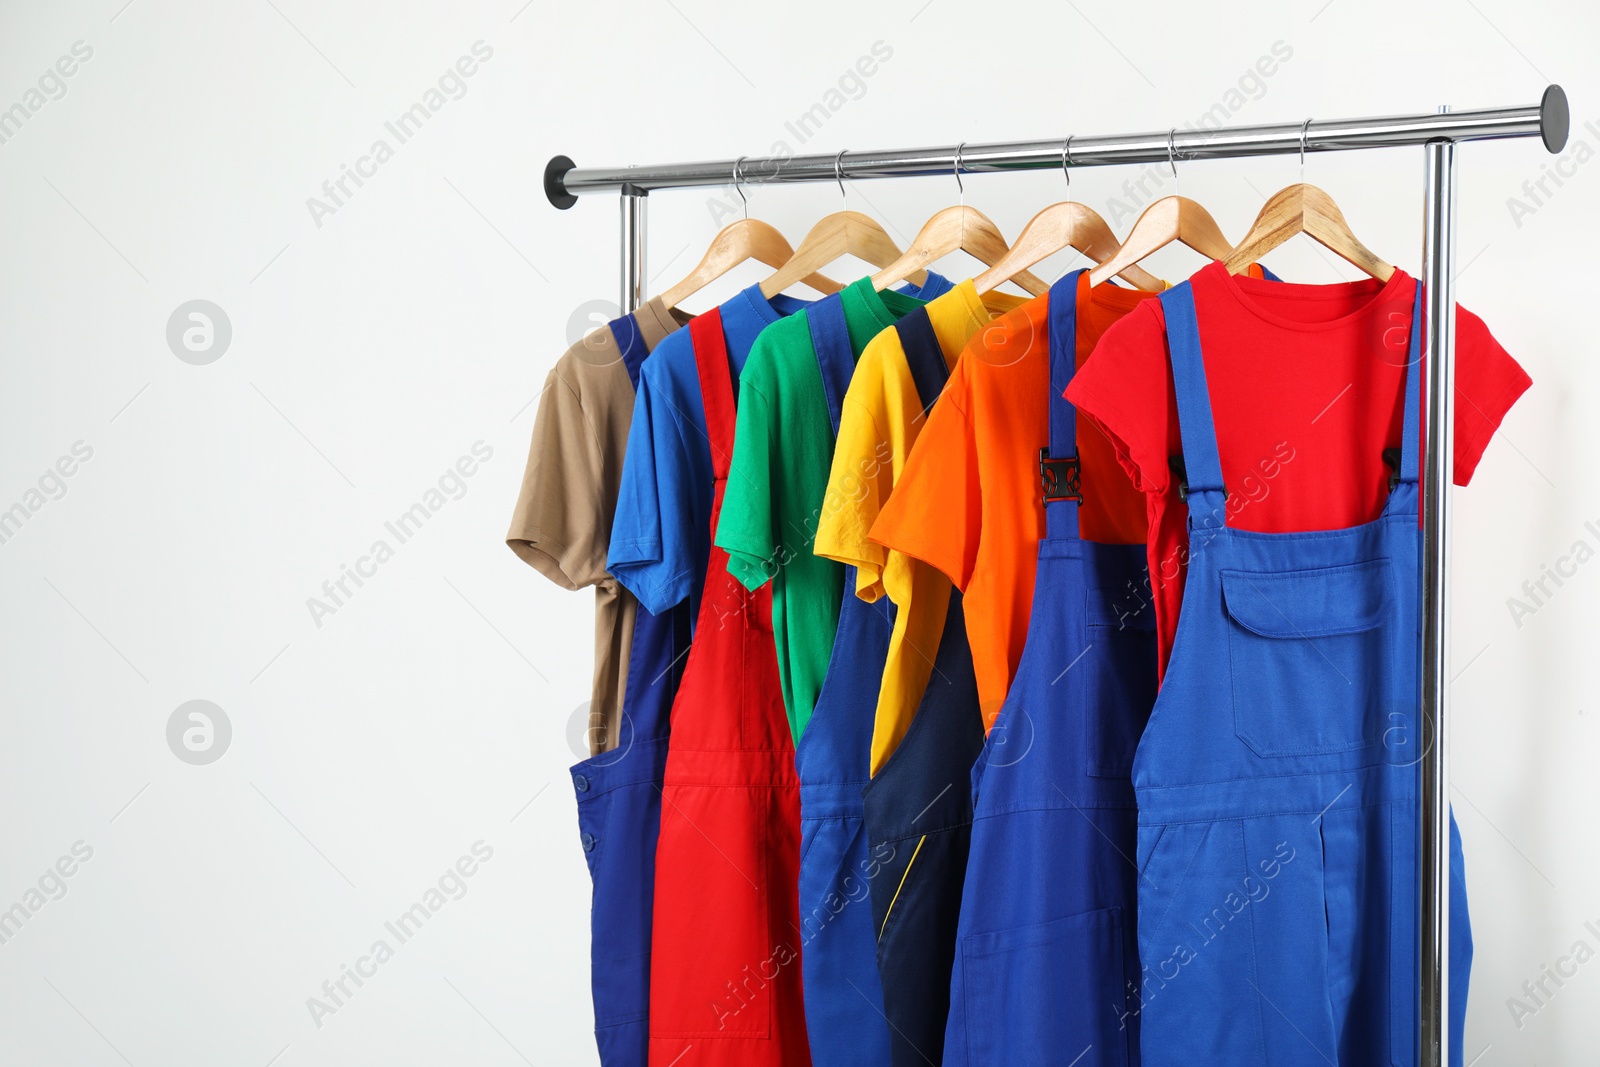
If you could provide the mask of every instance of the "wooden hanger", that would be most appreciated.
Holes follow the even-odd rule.
[[[1097,263],[1114,256],[1120,247],[1106,221],[1094,210],[1080,203],[1069,201],[1048,206],[1030,220],[1008,253],[974,280],[979,294],[988,292],[1052,254],[1066,248],[1072,248]],[[1118,275],[1141,290],[1158,291],[1165,287],[1161,281],[1136,265],[1131,265]]]
[[[992,269],[1010,254],[1002,234],[989,218],[974,208],[961,205],[942,209],[930,218],[915,237],[904,255],[874,275],[871,282],[880,291],[905,280],[914,272],[921,270],[951,252],[964,251]],[[1048,292],[1048,284],[1023,268],[1009,273],[1001,280],[1012,280],[1033,296]]]
[[[1396,269],[1375,255],[1355,237],[1332,198],[1322,190],[1302,181],[1275,193],[1264,205],[1243,241],[1225,259],[1225,267],[1233,274],[1239,274],[1267,253],[1298,233],[1305,233],[1364,272],[1386,283]],[[1301,129],[1300,154],[1301,178],[1304,174],[1307,135],[1312,119],[1308,117]]]
[[[744,218],[722,229],[711,242],[701,260],[689,275],[660,295],[667,309],[677,308],[681,302],[741,264],[752,260],[777,269],[795,256],[793,248],[780,232],[767,223],[750,219],[748,213],[748,200],[743,190],[743,156],[734,164],[733,185],[744,203]],[[820,274],[813,274],[801,280],[813,289],[825,294],[840,291],[842,285]]]
[[[1098,264],[1118,252],[1119,244],[1109,226],[1096,211],[1080,203],[1069,201],[1045,207],[1029,221],[1007,255],[974,280],[979,294],[990,291],[1053,253],[1071,247]],[[1119,274],[1123,279],[1143,290],[1157,291],[1165,285],[1136,265]],[[1067,185],[1071,184],[1071,141],[1070,135],[1062,144],[1062,169]]]
[[[1305,183],[1297,183],[1284,188],[1268,199],[1243,240],[1223,261],[1231,274],[1240,274],[1264,255],[1299,233],[1304,233],[1370,276],[1386,283],[1396,269],[1368,249],[1353,234],[1336,204],[1325,191]]]
[[[1009,248],[998,228],[988,217],[964,204],[964,187],[961,177],[963,144],[957,146],[953,171],[962,199],[959,205],[941,210],[927,220],[903,256],[873,276],[872,285],[881,291],[903,280],[914,271],[923,269],[952,251],[964,251],[990,268],[1007,255]],[[1048,285],[1034,275],[1014,270],[1016,283],[1033,296],[1048,292]]]
[[[770,298],[845,255],[852,255],[881,269],[900,259],[902,251],[878,222],[867,215],[846,209],[823,218],[807,233],[793,257],[759,286],[763,295]],[[842,150],[836,160],[836,177],[843,197]],[[918,270],[907,276],[918,286],[926,281],[926,271]]]
[[[764,295],[770,298],[809,276],[819,269],[848,254],[878,267],[885,267],[899,258],[903,253],[879,223],[862,213],[846,210],[829,215],[818,222],[805,237],[792,257],[759,287]],[[908,277],[918,285],[926,280],[926,271],[917,270]]]
[[[1209,212],[1197,202],[1181,196],[1169,196],[1156,201],[1144,211],[1134,225],[1127,239],[1115,255],[1091,269],[1090,285],[1099,285],[1128,269],[1161,248],[1177,241],[1184,244],[1210,259],[1225,259],[1233,250]]]
[[[729,225],[717,234],[697,266],[683,279],[659,295],[668,308],[676,308],[686,299],[743,263],[754,260],[776,270],[794,257],[794,250],[780,232],[766,222],[745,218]],[[842,287],[840,283],[820,274],[814,273],[800,280],[817,291],[826,294],[839,291]]]
[[[1147,208],[1136,221],[1127,239],[1117,253],[1091,270],[1090,285],[1102,284],[1161,248],[1174,242],[1181,242],[1210,259],[1222,259],[1231,253],[1232,247],[1208,211],[1195,201],[1176,195],[1159,199]],[[1169,163],[1175,180],[1178,176],[1174,147],[1175,128],[1169,132]]]

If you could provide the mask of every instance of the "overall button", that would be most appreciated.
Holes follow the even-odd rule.
[[[573,780],[575,787],[578,792],[587,792],[590,787],[590,782],[588,778],[582,774],[573,774]]]
[[[588,832],[584,832],[581,836],[582,846],[586,852],[592,852],[597,844],[595,837]]]

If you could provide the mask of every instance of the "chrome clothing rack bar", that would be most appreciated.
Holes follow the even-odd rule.
[[[1421,830],[1420,1017],[1422,1065],[1439,1067],[1450,1063],[1449,1001],[1450,861],[1449,806],[1449,593],[1453,474],[1453,417],[1455,352],[1454,275],[1456,232],[1455,143],[1439,140],[1426,145],[1423,252],[1424,308],[1424,375],[1425,446],[1422,471],[1422,684]]]
[[[556,207],[570,208],[580,195],[620,191],[626,186],[643,191],[731,184],[737,165],[742,184],[826,182],[913,176],[949,176],[959,173],[987,173],[1061,168],[1068,155],[1072,167],[1279,155],[1312,152],[1422,145],[1437,140],[1462,141],[1539,136],[1553,153],[1564,145],[1570,120],[1566,97],[1560,87],[1551,85],[1538,105],[1359,119],[1318,120],[1212,129],[1190,127],[1144,133],[1072,136],[1069,153],[1065,137],[1035,141],[955,144],[937,147],[773,157],[607,168],[578,168],[565,155],[552,158],[545,174],[546,195]]]
[[[1193,127],[1152,132],[784,157],[760,157],[615,168],[578,168],[568,156],[552,157],[543,176],[546,196],[556,208],[571,208],[583,194],[621,193],[622,310],[631,311],[644,301],[647,195],[654,190],[730,184],[778,184],[1004,172],[1412,146],[1426,146],[1423,261],[1425,344],[1422,569],[1420,692],[1422,739],[1419,1048],[1422,1067],[1447,1067],[1449,1051],[1449,602],[1455,336],[1454,295],[1455,195],[1454,145],[1462,141],[1538,137],[1552,155],[1566,146],[1570,120],[1567,97],[1559,85],[1549,85],[1537,105],[1356,119],[1318,120],[1209,129]]]

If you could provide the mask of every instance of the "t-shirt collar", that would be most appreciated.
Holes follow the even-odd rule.
[[[869,321],[874,324],[866,335],[868,340],[882,329],[892,327],[900,317],[936,298],[952,288],[948,280],[930,270],[922,286],[907,285],[905,293],[898,290],[880,291],[874,287],[871,276],[865,276],[847,286],[841,294],[854,341],[857,328]]]
[[[653,350],[668,335],[687,323],[691,316],[679,310],[667,308],[660,295],[649,299],[632,314],[647,350]]]
[[[763,325],[770,325],[804,307],[811,302],[779,293],[770,299],[761,291],[760,284],[755,283],[738,293],[732,300],[743,302],[748,309]]]
[[[1313,333],[1339,328],[1358,321],[1415,284],[1414,279],[1398,268],[1386,283],[1379,283],[1374,277],[1323,285],[1284,282],[1232,275],[1220,261],[1215,261],[1196,273],[1191,282],[1197,289],[1225,291],[1238,307],[1253,318],[1267,324],[1296,332]],[[1324,321],[1294,320],[1277,314],[1251,295],[1252,291],[1266,291],[1275,295],[1330,298],[1365,291],[1365,298],[1357,308],[1342,316]]]
[[[972,335],[989,323],[994,316],[978,294],[973,279],[967,279],[957,284],[947,292],[928,302],[929,321],[939,342],[942,353],[948,361],[958,354]],[[943,312],[947,307],[959,308],[959,312],[948,318]]]
[[[871,276],[864,276],[846,287],[842,294],[842,299],[847,312],[847,321],[851,317],[848,313],[854,307],[858,315],[869,317],[877,323],[880,328],[887,328],[893,326],[897,318],[886,305],[881,294],[873,285]]]
[[[975,328],[986,325],[991,316],[989,310],[978,294],[974,280],[968,279],[956,285],[947,296],[952,302],[959,301],[966,313],[968,324]]]
[[[1084,271],[1080,276],[1077,290],[1078,306],[1083,307],[1086,301],[1119,313],[1126,313],[1147,299],[1159,296],[1159,291],[1149,291],[1118,286],[1108,282],[1097,286],[1090,284],[1088,271]]]

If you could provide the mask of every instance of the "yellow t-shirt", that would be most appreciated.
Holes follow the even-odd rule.
[[[941,572],[905,554],[884,548],[867,536],[887,499],[927,418],[897,331],[890,327],[877,334],[862,353],[845,395],[829,480],[815,540],[814,554],[857,567],[856,594],[870,603],[886,593],[897,609],[875,715],[870,767],[875,776],[907,732],[927,685],[945,622],[952,582]],[[948,366],[953,370],[967,341],[990,321],[1025,302],[1025,298],[995,292],[979,296],[971,279],[927,304],[926,311]]]

